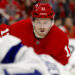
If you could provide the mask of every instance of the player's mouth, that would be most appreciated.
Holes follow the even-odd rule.
[[[46,31],[42,30],[40,30],[41,33],[42,31],[42,33]]]

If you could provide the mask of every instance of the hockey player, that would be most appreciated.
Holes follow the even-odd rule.
[[[5,35],[9,32],[10,34],[15,36],[21,39],[23,44],[28,46],[29,47],[33,47],[36,53],[39,54],[46,54],[50,55],[58,61],[64,65],[68,63],[68,60],[70,56],[70,51],[68,47],[68,38],[65,33],[60,30],[55,24],[54,26],[54,18],[55,14],[50,5],[46,3],[39,3],[35,5],[33,10],[32,13],[32,21],[31,19],[27,19],[23,20],[11,25],[12,26],[2,26],[0,27],[1,29],[0,28],[1,34],[1,36]]]
[[[32,48],[25,46],[22,45],[21,40],[15,37],[7,35],[8,36],[4,36],[1,40],[0,38],[0,75],[71,75],[64,67],[64,66],[54,60],[51,56],[47,55],[40,55],[40,56],[35,54],[34,50]]]

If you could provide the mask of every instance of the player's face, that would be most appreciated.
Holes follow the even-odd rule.
[[[53,21],[48,18],[36,18],[34,22],[33,23],[34,27],[33,25],[34,29],[34,32],[37,37],[44,38],[48,33],[53,23]]]

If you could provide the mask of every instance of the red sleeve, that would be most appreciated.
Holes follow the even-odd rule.
[[[18,33],[18,36],[20,32],[23,28],[23,24],[24,26],[23,21],[24,20],[20,21],[8,26],[9,25],[4,24],[0,25],[0,37],[2,37],[8,34],[8,33],[14,36],[17,36]]]
[[[22,37],[20,36],[24,34],[23,33],[28,23],[28,21],[31,21],[29,20],[25,19],[27,20],[22,20],[13,24],[8,26],[9,25],[4,24],[0,25],[0,37],[5,36],[3,35],[7,35],[8,32],[10,34],[17,37]]]
[[[66,41],[65,44],[62,49],[59,57],[58,56],[58,60],[61,64],[66,65],[68,62],[69,58],[71,55],[69,47],[69,44],[68,37],[63,41]]]

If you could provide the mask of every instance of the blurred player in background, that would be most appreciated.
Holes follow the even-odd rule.
[[[66,19],[65,17],[65,25],[64,26],[66,31],[65,32],[69,37],[70,38],[75,38],[75,26],[73,24],[72,18],[71,17],[67,17]]]
[[[68,38],[65,33],[61,31],[58,27],[54,25],[54,18],[55,14],[52,8],[49,4],[45,3],[39,3],[35,5],[32,12],[32,21],[31,19],[27,19],[23,20],[11,25],[12,26],[2,26],[0,27],[1,37],[4,35],[5,35],[9,32],[10,34],[15,36],[21,39],[23,44],[28,46],[29,47],[33,47],[36,53],[39,54],[46,54],[50,55],[54,58],[59,62],[63,64],[64,65],[68,63],[68,60],[70,56],[70,51],[68,47]]]

